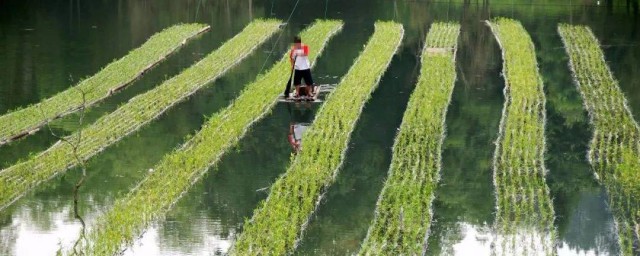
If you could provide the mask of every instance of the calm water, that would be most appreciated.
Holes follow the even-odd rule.
[[[566,58],[556,27],[559,22],[589,25],[604,46],[606,58],[628,99],[634,115],[640,113],[640,22],[637,3],[594,1],[504,1],[491,1],[490,6],[477,2],[362,0],[341,1],[301,0],[280,40],[273,38],[225,76],[169,111],[159,119],[90,160],[88,164],[88,179],[80,193],[80,214],[89,225],[117,199],[133,187],[162,156],[181,144],[187,135],[197,130],[208,116],[227,105],[264,66],[268,67],[284,54],[290,37],[318,18],[340,18],[346,22],[343,32],[334,38],[318,62],[314,72],[319,83],[337,83],[346,72],[372,32],[375,20],[394,20],[404,24],[406,33],[402,47],[365,108],[354,132],[343,168],[312,219],[296,253],[300,255],[343,255],[357,252],[373,216],[375,205],[389,167],[392,143],[419,71],[419,54],[429,26],[435,20],[457,21],[463,24],[457,60],[458,78],[446,122],[447,136],[444,143],[442,179],[434,202],[434,221],[429,242],[429,255],[489,255],[495,207],[491,163],[503,102],[500,52],[492,34],[480,21],[497,16],[513,17],[521,21],[534,40],[547,95],[547,166],[550,172],[546,179],[553,196],[559,240],[557,247],[559,255],[618,255],[613,221],[602,187],[595,181],[585,156],[591,132],[581,99],[571,79]],[[212,30],[189,44],[121,93],[88,111],[84,126],[136,95],[150,89],[189,66],[238,32],[255,17],[274,17],[287,20],[296,1],[224,1],[218,0],[186,1],[70,1],[0,1],[0,113],[36,102],[63,90],[144,42],[151,35],[170,25],[182,22],[210,23]],[[131,255],[201,255],[224,254],[258,203],[267,196],[266,188],[287,169],[291,150],[286,140],[289,122],[312,119],[317,107],[306,110],[281,103],[249,132],[231,152],[181,199],[162,221],[155,224],[124,254]],[[74,218],[72,188],[80,176],[76,168],[42,185],[0,214],[0,255],[50,255],[74,242],[82,225]],[[55,143],[55,138],[47,132],[40,132],[34,136],[0,148],[0,167],[4,168]],[[76,114],[51,124],[54,133],[68,134],[80,128]]]

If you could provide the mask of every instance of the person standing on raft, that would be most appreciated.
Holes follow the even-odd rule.
[[[313,97],[314,90],[313,86],[314,86],[313,80],[311,72],[311,68],[308,56],[309,54],[309,49],[308,45],[304,44],[299,36],[294,36],[294,43],[290,51],[289,56],[294,70],[293,75],[293,83],[295,87],[296,93],[296,97],[306,96],[307,97]],[[285,92],[285,97],[288,97],[289,90],[289,86],[291,83],[291,77],[286,88],[288,88]],[[302,86],[302,82],[303,78],[306,86]]]

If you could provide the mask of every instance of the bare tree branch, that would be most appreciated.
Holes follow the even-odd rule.
[[[73,136],[62,136],[55,133],[51,127],[50,123],[45,124],[48,130],[49,130],[50,134],[59,140],[59,142],[65,143],[71,147],[71,152],[82,172],[82,175],[74,186],[73,193],[74,216],[81,224],[80,236],[73,245],[73,255],[83,255],[83,253],[77,249],[81,241],[85,239],[86,232],[86,225],[79,212],[78,206],[79,204],[79,191],[86,178],[86,160],[80,156],[79,151],[83,138],[82,135],[86,106],[86,95],[87,93],[77,86],[73,88],[79,92],[82,98],[82,103],[79,109],[80,116],[78,122],[78,129],[75,140],[74,140]],[[44,110],[40,107],[39,109],[42,116],[45,117]]]

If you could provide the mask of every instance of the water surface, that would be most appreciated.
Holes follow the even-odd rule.
[[[491,33],[481,21],[498,16],[512,17],[521,21],[533,39],[547,97],[547,182],[553,198],[558,236],[557,250],[559,255],[618,255],[613,219],[606,201],[606,193],[594,178],[593,172],[585,158],[591,130],[580,96],[571,80],[566,57],[555,28],[559,22],[589,25],[603,44],[607,60],[629,102],[634,116],[640,114],[640,31],[637,4],[627,7],[627,1],[571,1],[560,4],[549,1],[533,4],[528,1],[432,1],[353,0],[349,1],[286,1],[282,0],[198,1],[21,1],[0,1],[0,113],[37,102],[69,87],[141,44],[150,36],[164,28],[180,22],[199,22],[211,25],[211,31],[193,41],[125,90],[88,111],[84,123],[78,124],[78,115],[71,115],[51,124],[51,131],[64,136],[112,111],[132,97],[153,87],[191,65],[237,33],[254,18],[271,17],[287,20],[295,8],[287,27],[229,73],[147,126],[87,162],[88,179],[80,192],[79,213],[89,226],[120,197],[129,191],[163,156],[184,142],[186,136],[199,129],[206,118],[225,106],[261,71],[279,59],[285,51],[290,38],[318,18],[344,19],[344,31],[332,39],[313,72],[320,83],[336,84],[347,71],[373,31],[375,20],[394,20],[403,24],[406,31],[402,46],[364,110],[353,134],[343,167],[312,218],[296,253],[300,255],[343,255],[357,252],[372,220],[376,202],[388,171],[393,141],[419,70],[419,55],[430,24],[434,21],[457,21],[462,25],[457,58],[457,80],[446,122],[447,136],[444,142],[441,179],[433,205],[434,219],[428,244],[429,255],[488,255],[490,251],[495,208],[491,163],[504,99],[500,51]],[[280,105],[254,126],[232,151],[228,152],[219,164],[193,186],[165,217],[154,225],[126,251],[126,255],[200,255],[225,254],[260,201],[267,197],[270,184],[287,169],[292,152],[286,137],[290,123],[311,120],[318,107]],[[74,169],[43,184],[0,214],[0,255],[50,255],[74,242],[82,225],[74,216],[72,188],[81,171]],[[0,147],[0,167],[7,167],[26,157],[46,149],[57,140],[48,131],[41,131],[34,136]]]

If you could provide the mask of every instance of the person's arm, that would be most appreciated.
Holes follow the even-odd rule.
[[[294,153],[296,153],[298,152],[300,148],[300,144],[295,137],[295,125],[292,124],[288,127],[290,127],[288,137],[288,141],[294,151]]]
[[[295,139],[292,133],[291,133],[286,137],[288,137],[288,141],[293,150],[297,153],[299,149],[299,145],[297,141]]]
[[[294,49],[293,46],[289,53],[289,58],[292,65],[292,66],[295,65],[295,59],[294,55],[295,51],[295,47]]]

